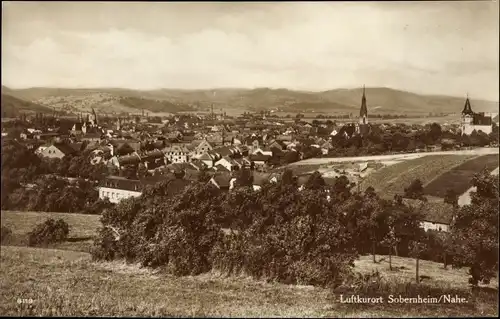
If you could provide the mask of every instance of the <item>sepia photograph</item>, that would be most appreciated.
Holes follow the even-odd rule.
[[[0,315],[14,317],[210,317],[311,318],[498,317],[499,201],[499,0],[482,1],[362,1],[164,2],[2,1],[1,60],[1,191]]]

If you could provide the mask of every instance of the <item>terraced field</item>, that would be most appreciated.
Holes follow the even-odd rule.
[[[471,186],[470,181],[475,174],[483,169],[486,169],[491,172],[499,166],[499,159],[497,155],[492,154],[490,155],[485,155],[475,158],[451,169],[440,175],[424,187],[425,194],[437,197],[444,197],[447,190],[450,189],[454,190],[457,194],[462,194],[468,190]]]
[[[377,192],[384,196],[391,197],[398,193],[402,193],[407,186],[416,179],[420,179],[424,185],[430,182],[435,178],[450,170],[450,168],[458,166],[476,157],[472,155],[442,155],[440,156],[426,156],[414,159],[403,161],[399,163],[388,166],[374,172],[366,177],[361,183],[361,189],[365,189],[370,186],[374,187]]]

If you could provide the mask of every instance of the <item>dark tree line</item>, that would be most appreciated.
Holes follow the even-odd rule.
[[[66,157],[62,159],[42,159],[22,145],[14,141],[2,141],[2,174],[1,183],[2,209],[13,210],[27,210],[40,211],[100,213],[103,208],[111,206],[110,202],[99,200],[96,188],[97,182],[107,174],[106,168],[102,165],[90,165],[89,153],[82,156]]]

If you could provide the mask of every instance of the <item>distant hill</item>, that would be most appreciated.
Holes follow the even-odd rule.
[[[153,112],[166,112],[173,113],[189,111],[193,111],[196,109],[185,104],[175,104],[168,101],[162,100],[153,100],[144,98],[130,97],[124,97],[119,100],[122,105],[132,108],[140,110],[144,109],[145,110]]]
[[[208,110],[212,104],[218,113],[221,108],[229,114],[233,112],[237,113],[250,110],[272,110],[288,112],[345,113],[349,112],[356,113],[359,109],[362,93],[362,88],[350,89],[337,89],[319,92],[297,91],[285,89],[258,88],[254,89],[237,89],[189,90],[173,89],[139,90],[112,88],[78,89],[54,88],[45,88],[13,89],[5,88],[9,95],[43,105],[67,110],[80,111],[86,111],[93,107],[108,112],[140,112],[145,109],[154,112],[167,112],[171,113],[196,110]],[[369,113],[385,114],[390,113],[419,115],[433,113],[460,113],[463,107],[465,97],[429,95],[418,94],[389,88],[375,87],[366,89],[366,94]],[[473,110],[477,112],[497,112],[499,103],[485,100],[471,99]]]
[[[42,113],[52,113],[53,111],[51,108],[34,103],[28,101],[22,100],[7,94],[1,93],[1,114],[2,118],[12,117],[16,117],[22,113],[33,113],[37,112]]]

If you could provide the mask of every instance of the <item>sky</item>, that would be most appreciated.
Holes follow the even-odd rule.
[[[319,91],[339,88],[368,87],[388,87],[420,93],[463,96],[467,94],[477,98],[498,100],[499,76],[499,9],[497,1],[456,2],[242,2],[157,3],[67,2],[2,2],[2,84],[14,88],[39,87],[91,88],[100,87],[116,87],[136,89],[177,88],[188,89],[269,87]]]

